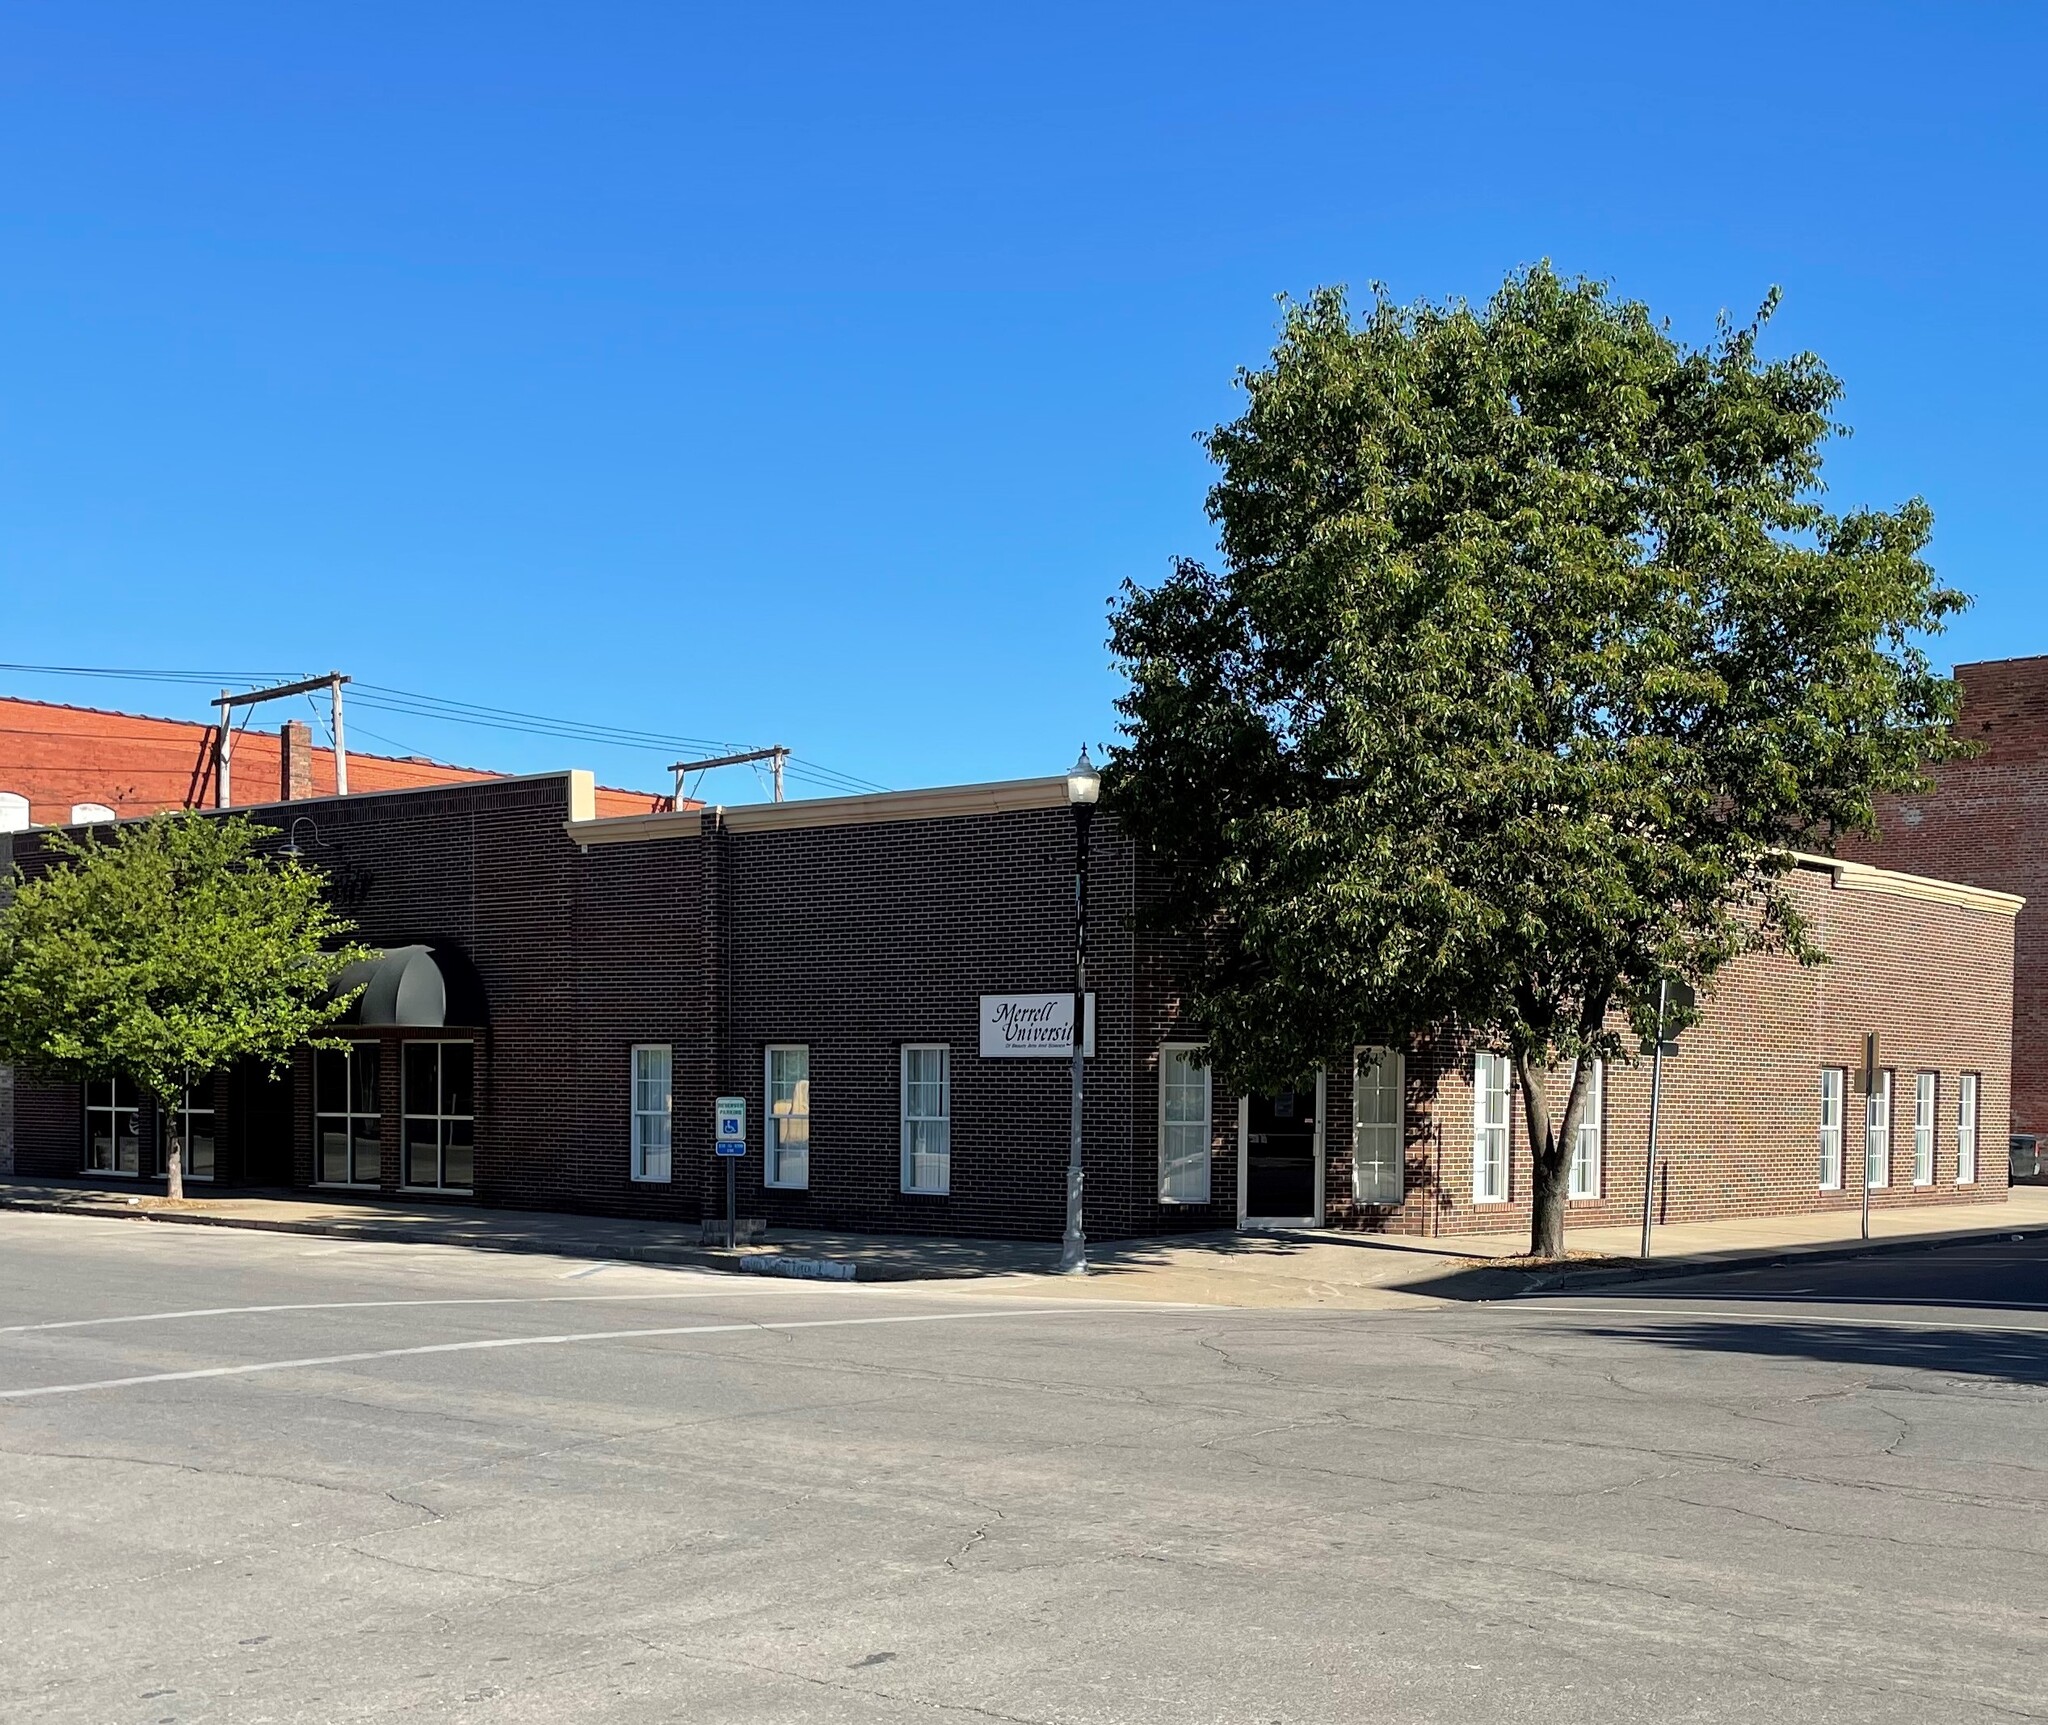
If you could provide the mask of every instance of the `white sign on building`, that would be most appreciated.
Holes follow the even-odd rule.
[[[985,1058],[1072,1058],[1073,995],[1069,992],[980,996],[980,1054]],[[1084,1030],[1084,1056],[1094,1056],[1096,995],[1087,994]]]

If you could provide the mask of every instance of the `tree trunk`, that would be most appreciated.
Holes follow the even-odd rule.
[[[1538,1068],[1527,1054],[1517,1053],[1513,1058],[1523,1097],[1532,1168],[1530,1255],[1541,1258],[1561,1258],[1565,1249],[1565,1224],[1569,1185],[1570,1146],[1574,1143],[1583,1113],[1590,1068],[1585,1060],[1575,1061],[1562,1118],[1553,1118],[1543,1083],[1548,1069]]]
[[[154,1098],[165,1127],[167,1197],[174,1201],[183,1200],[183,1149],[182,1129],[184,1114],[183,1103],[190,1093],[190,1075],[188,1069],[180,1097],[175,1100],[159,1095]]]

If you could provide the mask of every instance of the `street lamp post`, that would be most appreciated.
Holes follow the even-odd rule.
[[[1100,789],[1100,777],[1084,746],[1079,758],[1066,777],[1067,798],[1075,816],[1074,910],[1075,914],[1074,991],[1072,1015],[1071,1110],[1066,1202],[1066,1223],[1060,1267],[1061,1274],[1086,1274],[1087,1268],[1085,1235],[1083,1229],[1083,1121],[1088,881],[1090,828]]]

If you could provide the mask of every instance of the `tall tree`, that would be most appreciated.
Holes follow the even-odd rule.
[[[319,875],[260,849],[275,834],[242,816],[217,818],[186,811],[119,828],[111,841],[53,833],[46,842],[61,860],[47,872],[15,880],[11,901],[0,907],[0,1058],[46,1078],[75,1081],[121,1073],[154,1098],[167,1124],[169,1196],[183,1197],[182,1105],[193,1086],[242,1061],[256,1061],[275,1070],[342,1016],[352,996],[332,997],[331,986],[343,967],[368,953],[342,943],[351,926],[328,907]]]
[[[1833,514],[1821,502],[1821,467],[1841,387],[1815,355],[1764,360],[1758,341],[1777,300],[1701,349],[1682,345],[1645,307],[1544,267],[1511,276],[1487,306],[1374,303],[1356,322],[1339,290],[1290,306],[1269,366],[1240,376],[1246,409],[1208,437],[1222,568],[1184,562],[1157,588],[1126,587],[1112,610],[1112,646],[1130,682],[1105,788],[1124,825],[1163,865],[1162,918],[1208,952],[1192,1004],[1231,1083],[1279,1088],[1362,1042],[1455,1033],[1507,1055],[1517,1076],[1533,1164],[1532,1251],[1562,1251],[1568,1162],[1595,1060],[1633,1058],[1626,1025],[1665,976],[1702,984],[1738,953],[1770,948],[1819,959],[1784,884],[1790,848],[1871,823],[1874,794],[1915,784],[1920,761],[1941,754],[1957,696],[1916,644],[1965,604],[1922,560],[1932,521],[1925,503]]]

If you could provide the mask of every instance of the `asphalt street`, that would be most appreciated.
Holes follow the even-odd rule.
[[[0,1216],[0,1718],[28,1721],[929,1721],[1987,1721],[2048,1716],[2048,1250],[2036,1239],[1609,1287],[1578,1296],[1370,1311],[1145,1307],[959,1284],[803,1285],[569,1260],[20,1214]]]

